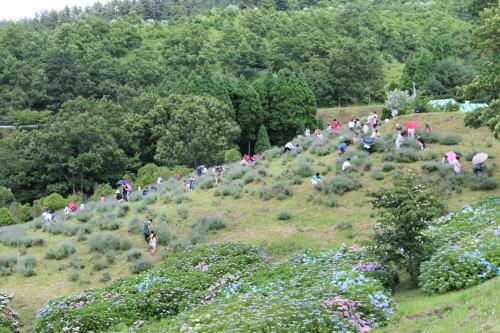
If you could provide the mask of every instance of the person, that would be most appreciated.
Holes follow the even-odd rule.
[[[477,164],[473,164],[473,172],[476,174],[478,174],[482,172],[483,170],[483,163],[475,163]]]
[[[124,202],[123,196],[122,193],[117,193],[116,196],[116,200],[119,202]]]
[[[409,128],[408,127],[407,132],[409,138],[414,138],[415,136],[415,128]]]
[[[156,255],[157,249],[157,240],[158,240],[155,232],[152,230],[148,238],[148,244],[151,248],[151,255],[154,256]]]
[[[416,141],[420,148],[422,150],[426,149],[425,141],[424,140],[421,136],[417,135],[416,140]]]
[[[366,123],[365,123],[362,128],[362,132],[366,134],[369,130],[368,124]]]
[[[67,220],[72,214],[72,213],[69,207],[67,205],[64,209],[63,214],[64,212],[64,220]]]
[[[292,152],[295,151],[295,147],[291,141],[290,141],[286,143],[284,148],[284,152],[288,152],[288,151]]]
[[[371,124],[373,117],[373,112],[370,112],[370,113],[367,118],[367,123]]]
[[[431,133],[432,131],[432,129],[429,124],[425,124],[425,132],[427,133]]]
[[[203,171],[205,167],[204,165],[199,165],[196,169],[197,175],[200,176],[203,174]]]
[[[304,134],[305,137],[309,137],[311,135],[310,130],[309,128],[306,128]]]
[[[443,164],[441,165],[446,165],[451,164],[451,161],[449,160],[447,155],[445,154],[442,159],[441,163]]]
[[[146,243],[148,242],[148,239],[151,233],[152,228],[152,224],[153,222],[151,218],[152,217],[147,217],[146,221],[143,224],[143,232]]]
[[[395,141],[396,146],[396,150],[399,150],[400,149],[404,139],[400,130],[399,132],[398,130],[397,134],[396,143]]]
[[[224,169],[222,165],[217,165],[215,168],[215,180],[217,185],[219,182],[223,182],[224,173]]]
[[[342,172],[350,172],[351,170],[351,162],[350,164],[351,158],[347,158],[344,162],[342,166]]]
[[[451,164],[455,173],[458,174],[461,172],[461,165],[459,159],[460,161],[460,156],[457,156],[456,159],[453,160]]]
[[[101,196],[99,201],[100,201],[101,204],[104,204],[106,201],[106,197],[105,196]]]
[[[142,195],[145,196],[147,195],[149,191],[149,187],[147,185],[142,191]]]
[[[356,118],[355,121],[355,127],[356,131],[360,131],[362,128],[361,122],[360,122],[359,118]]]
[[[341,126],[339,121],[336,120],[338,119],[334,119],[331,125],[331,130],[335,132],[341,131],[340,130]]]
[[[178,171],[175,175],[175,178],[178,182],[182,177],[182,176]]]
[[[398,109],[393,107],[392,109],[391,107],[391,117],[393,118],[397,117],[399,112],[398,113]]]
[[[372,128],[376,129],[375,128],[377,127],[378,123],[378,117],[376,113],[374,113],[372,119],[372,124],[371,122]]]
[[[251,157],[251,161],[254,162],[258,160],[258,156],[255,154],[254,153]]]
[[[160,185],[164,182],[164,177],[161,175],[160,175],[157,180],[157,184]]]
[[[318,172],[311,178],[311,182],[314,188],[315,187],[321,182],[321,177],[319,173]]]
[[[195,177],[193,173],[191,173],[193,172],[189,173],[188,182],[190,192],[191,191],[195,188],[194,187]]]
[[[128,194],[126,187],[126,184],[123,184],[122,187],[122,197],[124,201],[128,201],[127,193]]]
[[[343,142],[339,145],[338,150],[338,154],[341,155],[347,152],[347,146],[346,142]]]
[[[400,124],[396,124],[395,126],[395,130],[401,132],[402,130],[402,128]]]
[[[317,138],[321,139],[323,138],[323,134],[321,130],[318,128],[317,128],[314,133]]]
[[[350,131],[354,131],[355,129],[355,124],[354,119],[351,119],[348,123],[348,127]]]
[[[371,137],[375,139],[376,139],[381,137],[380,133],[378,129],[376,129],[372,132]]]
[[[84,210],[86,207],[85,203],[81,203],[79,208],[80,210]]]

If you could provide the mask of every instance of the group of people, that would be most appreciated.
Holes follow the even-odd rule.
[[[240,165],[249,165],[253,162],[257,161],[258,159],[257,155],[255,154],[251,155],[247,154],[244,154],[240,163]]]

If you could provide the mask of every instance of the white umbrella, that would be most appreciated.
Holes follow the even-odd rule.
[[[488,159],[488,155],[485,153],[478,153],[473,157],[472,162],[474,164],[479,164],[483,163]]]

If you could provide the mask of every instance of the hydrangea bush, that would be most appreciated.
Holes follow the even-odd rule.
[[[181,252],[167,255],[163,268],[149,271],[139,275],[118,280],[107,287],[88,290],[72,297],[59,297],[51,299],[46,306],[38,312],[35,327],[35,332],[57,332],[70,331],[77,332],[102,331],[120,324],[132,325],[135,321],[154,318],[161,316],[172,316],[194,305],[200,304],[211,295],[210,287],[215,284],[227,284],[221,282],[222,277],[237,276],[244,271],[250,271],[260,265],[266,265],[261,253],[255,249],[241,244],[220,244],[194,248]]]
[[[500,274],[500,249],[499,245],[500,227],[500,197],[495,197],[472,206],[467,206],[458,212],[449,214],[437,220],[424,232],[429,238],[433,247],[433,254],[430,259],[421,265],[421,273],[419,277],[419,283],[422,290],[429,293],[442,293],[452,290],[457,290],[476,285],[483,281],[490,279]]]
[[[235,277],[227,283],[214,286],[218,295],[202,305],[155,323],[150,323],[140,329],[141,332],[301,332],[366,332],[387,322],[394,311],[394,305],[381,283],[376,277],[387,275],[385,280],[389,281],[393,271],[385,269],[378,263],[367,257],[367,252],[361,248],[348,249],[342,248],[336,251],[329,251],[314,255],[307,252],[268,270],[261,270],[251,275]]]
[[[21,327],[18,314],[11,308],[10,303],[14,296],[13,294],[4,291],[0,291],[0,332],[4,333],[15,332],[19,332]]]

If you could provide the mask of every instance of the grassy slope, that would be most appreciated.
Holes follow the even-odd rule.
[[[304,179],[304,183],[294,187],[294,196],[283,201],[272,200],[263,201],[255,195],[251,195],[252,190],[260,188],[261,184],[250,184],[245,187],[246,191],[240,199],[214,197],[213,190],[205,191],[198,190],[190,194],[192,201],[178,205],[174,204],[165,205],[158,203],[153,207],[158,211],[167,212],[172,232],[182,238],[188,235],[191,223],[199,216],[209,214],[223,215],[228,223],[228,228],[209,237],[213,241],[229,240],[245,242],[263,247],[273,255],[278,257],[307,247],[316,249],[333,247],[343,243],[352,244],[367,239],[374,221],[370,214],[366,193],[391,183],[390,173],[382,181],[374,181],[368,173],[359,176],[364,186],[360,191],[347,194],[340,198],[340,207],[330,208],[305,201],[308,195],[321,195],[312,189],[308,179]],[[81,273],[82,278],[77,282],[68,281],[67,259],[59,262],[43,260],[44,254],[49,247],[68,237],[42,234],[49,244],[44,248],[31,248],[22,252],[17,249],[0,246],[0,252],[19,255],[27,253],[35,255],[39,262],[36,277],[26,278],[17,273],[9,277],[0,277],[0,286],[15,293],[14,305],[19,311],[28,331],[33,321],[35,311],[44,305],[48,298],[62,294],[74,294],[86,288],[102,285],[98,280],[102,273],[92,271],[89,264]],[[500,163],[500,148],[487,129],[470,130],[463,127],[463,114],[427,114],[417,116],[421,123],[429,122],[435,131],[459,132],[465,137],[458,147],[436,146],[430,147],[441,154],[450,149],[458,149],[465,152],[473,148],[481,149],[496,157],[493,162]],[[465,190],[460,194],[451,195],[446,199],[451,210],[481,198],[491,195],[493,192],[473,192]],[[121,221],[121,228],[114,232],[132,239],[135,246],[142,248],[146,251],[141,235],[137,234],[131,235],[127,233],[127,223],[134,213],[142,219],[146,215],[133,212]],[[266,185],[270,185],[281,172],[295,163],[285,165],[283,158],[273,160],[268,169],[273,174],[265,179]],[[123,255],[118,255],[116,262],[108,271],[113,279],[128,274],[128,268]],[[321,162],[334,166],[335,154],[322,157],[313,156],[313,169],[320,171],[324,168],[317,164]],[[77,255],[88,263],[90,257],[86,243],[77,243]],[[175,213],[178,207],[185,207],[189,209],[189,218],[185,221],[175,221]],[[293,218],[288,221],[278,221],[277,210],[284,207],[293,213]],[[376,154],[372,156],[375,168],[379,168],[381,164],[380,155]],[[353,228],[340,230],[337,226],[342,222],[349,222]],[[432,298],[420,295],[421,302],[433,304]],[[404,293],[397,297],[402,301],[402,311],[407,306]],[[320,111],[324,115],[333,116],[331,109]],[[393,123],[388,123],[381,132],[389,131]],[[350,108],[345,112],[359,112],[359,108]],[[405,165],[417,168],[421,162]],[[464,168],[471,168],[466,161]],[[399,119],[399,123],[404,123],[405,119]],[[327,177],[334,175],[332,170]],[[498,171],[494,177],[499,179]]]
[[[499,277],[469,289],[435,296],[429,296],[417,290],[413,290],[396,293],[395,299],[399,307],[391,323],[386,327],[373,331],[381,333],[404,332],[436,333],[441,332],[446,333],[451,332],[455,333],[464,332],[500,332],[500,321],[499,317],[500,307],[499,296],[500,282]]]

